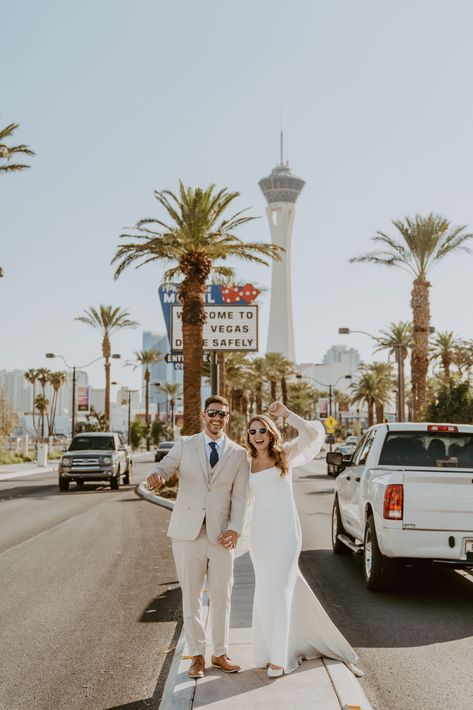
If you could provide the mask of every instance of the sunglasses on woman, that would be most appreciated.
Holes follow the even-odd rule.
[[[253,436],[254,435],[257,433],[261,434],[261,435],[266,433],[268,430],[268,428],[266,427],[262,427],[258,429],[256,429],[252,428],[248,430],[248,433]]]
[[[217,416],[221,419],[225,419],[225,418],[228,414],[228,412],[221,410],[207,410],[206,413],[207,414],[209,418],[213,418]]]

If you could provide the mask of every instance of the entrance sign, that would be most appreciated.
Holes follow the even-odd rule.
[[[205,305],[206,321],[204,325],[204,351],[258,351],[258,307],[254,305]],[[182,322],[182,306],[171,306],[171,322],[170,345],[172,351],[182,351],[183,347]]]
[[[167,363],[171,363],[175,365],[183,365],[184,359],[183,354],[178,352],[173,353],[167,353],[164,357],[164,359]],[[208,363],[211,361],[211,357],[209,353],[203,353],[203,363]],[[180,369],[179,367],[175,369]]]

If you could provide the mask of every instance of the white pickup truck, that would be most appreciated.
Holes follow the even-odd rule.
[[[422,559],[457,567],[473,567],[473,426],[457,424],[397,423],[376,425],[367,430],[357,446],[349,463],[343,462],[340,452],[327,453],[327,462],[337,478],[332,517],[332,544],[336,554],[352,551],[363,553],[363,571],[367,587],[373,590],[387,590],[399,579],[403,562]]]

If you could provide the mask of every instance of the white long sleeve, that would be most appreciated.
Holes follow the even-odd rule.
[[[317,420],[306,420],[291,412],[287,419],[288,423],[298,430],[298,437],[284,445],[290,467],[302,466],[311,461],[321,449],[324,443],[326,433],[323,424]]]

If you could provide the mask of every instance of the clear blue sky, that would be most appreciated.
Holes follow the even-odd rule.
[[[0,176],[0,262],[6,274],[0,285],[0,369],[45,366],[44,352],[57,351],[79,365],[99,354],[99,335],[73,319],[88,306],[109,303],[126,307],[142,327],[115,336],[112,347],[126,358],[141,347],[141,329],[164,330],[157,294],[162,269],[153,266],[130,272],[114,283],[110,263],[121,231],[143,217],[159,214],[152,190],[177,187],[179,178],[194,186],[212,183],[242,192],[239,204],[262,218],[242,231],[242,238],[269,240],[264,199],[257,184],[277,163],[281,102],[284,106],[287,155],[295,172],[307,181],[297,206],[292,255],[297,360],[318,362],[331,344],[341,342],[356,346],[367,360],[371,357],[370,341],[360,336],[343,339],[336,332],[341,325],[376,332],[393,321],[409,318],[410,279],[404,272],[348,263],[349,257],[368,251],[376,229],[390,230],[390,219],[434,211],[473,229],[473,42],[473,5],[470,0],[402,0],[392,3],[369,0],[293,1],[265,0],[161,2],[27,0],[2,5],[0,124],[19,122],[16,141],[28,143],[37,153],[28,172]],[[473,257],[460,256],[446,261],[432,273],[432,321],[438,330],[451,329],[464,337],[473,337],[471,307]],[[269,288],[270,269],[238,266],[239,277]],[[136,385],[140,373],[114,366],[113,378]],[[260,344],[265,348],[269,292],[262,305]],[[102,369],[98,365],[90,370],[93,385],[102,386]]]

